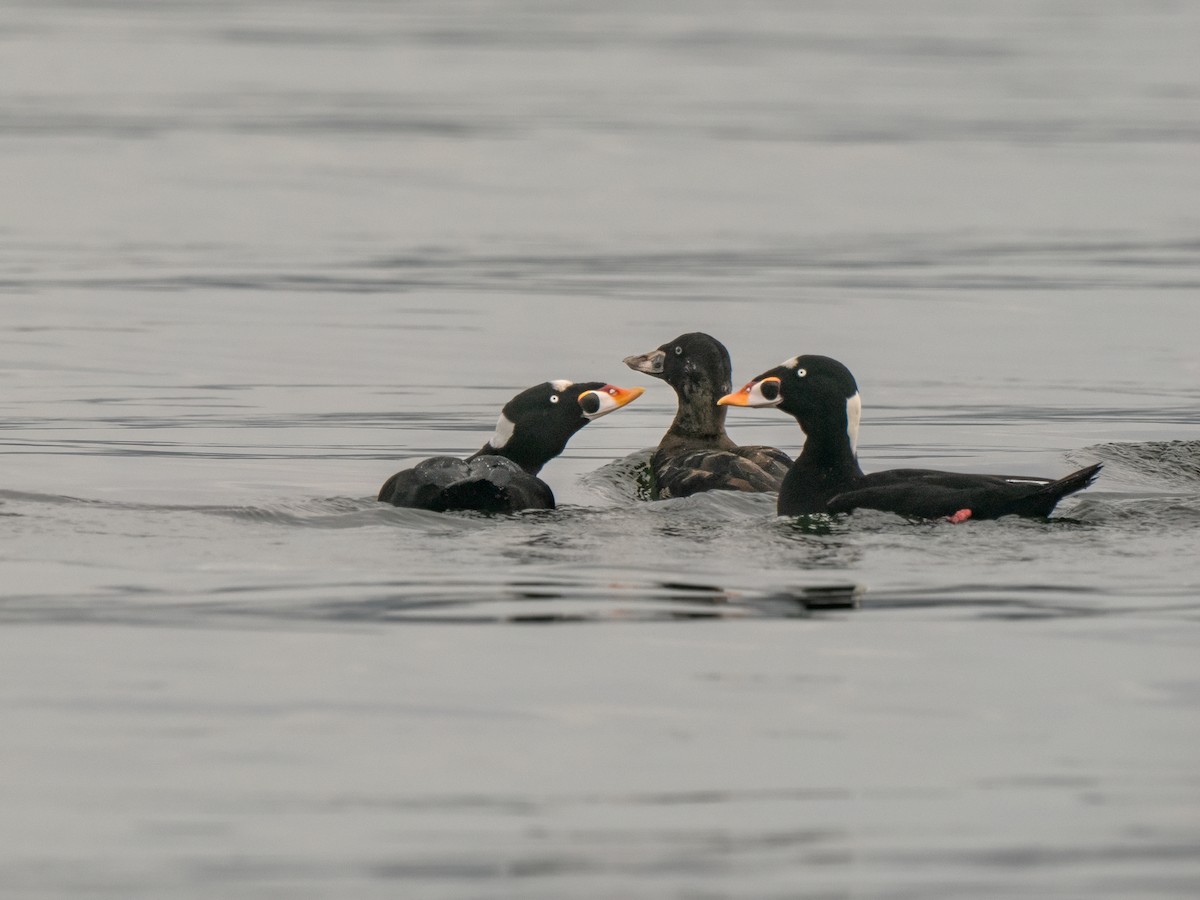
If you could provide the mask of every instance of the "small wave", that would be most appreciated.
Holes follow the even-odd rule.
[[[1071,519],[1088,524],[1135,527],[1141,530],[1159,530],[1183,527],[1190,528],[1200,526],[1200,494],[1148,493],[1141,492],[1134,494],[1099,494],[1081,498],[1070,512]]]
[[[1106,464],[1105,477],[1118,476],[1127,481],[1143,484],[1200,485],[1200,441],[1179,440],[1119,443],[1105,443],[1086,448],[1081,455],[1090,458],[1097,458]]]
[[[664,516],[685,515],[705,523],[753,518],[769,520],[775,517],[777,495],[773,493],[753,493],[737,491],[710,491],[689,496],[653,502],[646,507],[649,512]]]
[[[332,497],[328,498],[309,498],[258,505],[163,504],[143,502],[103,500],[63,495],[0,489],[0,503],[85,507],[90,509],[147,513],[193,513],[258,523],[267,523],[293,527],[342,529],[383,525],[414,528],[431,533],[485,527],[487,518],[468,513],[447,515],[420,510],[394,507],[371,498]],[[19,511],[5,510],[7,515],[20,515]]]
[[[654,452],[651,448],[634,452],[622,458],[613,461],[583,475],[580,482],[594,494],[614,503],[627,503],[650,500],[651,477],[649,462]]]

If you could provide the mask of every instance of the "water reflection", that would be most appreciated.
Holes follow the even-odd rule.
[[[308,605],[302,609],[290,607],[288,616],[342,621],[544,623],[739,618],[790,618],[814,613],[857,609],[863,589],[860,585],[844,584],[785,587],[770,591],[735,590],[712,584],[675,581],[650,582],[616,581],[607,584],[536,579],[515,581],[494,585],[438,583],[405,585],[403,590],[365,602],[353,600]]]

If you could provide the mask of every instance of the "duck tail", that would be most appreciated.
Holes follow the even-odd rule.
[[[1060,498],[1091,486],[1097,478],[1103,466],[1101,463],[1096,463],[1072,473],[1046,486],[1045,490],[1055,492]]]
[[[1042,486],[1029,497],[1039,509],[1041,515],[1048,516],[1060,500],[1093,484],[1102,468],[1102,464],[1098,463],[1083,468]]]

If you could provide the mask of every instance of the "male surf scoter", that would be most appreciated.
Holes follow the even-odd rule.
[[[534,386],[513,397],[503,408],[493,435],[481,449],[465,460],[444,456],[428,459],[387,479],[377,498],[394,505],[435,511],[470,510],[489,512],[511,512],[524,509],[555,509],[555,499],[550,487],[536,476],[543,466],[563,451],[569,439],[590,421],[624,406],[643,394],[644,388],[621,388],[601,382],[574,383],[560,379]]]
[[[678,397],[678,408],[674,420],[655,451],[650,463],[654,481],[653,498],[658,499],[681,497],[709,490],[729,490],[759,492],[778,490],[792,460],[776,448],[764,446],[738,446],[727,436],[724,425],[727,410],[717,405],[717,398],[731,391],[731,359],[724,345],[710,335],[696,332],[683,335],[643,355],[627,357],[624,361],[631,369],[662,379],[672,386]]]
[[[1012,514],[1030,517],[1047,517],[1061,498],[1091,485],[1102,465],[1092,465],[1057,480],[1039,478],[954,473],[919,469],[900,469],[864,474],[858,464],[856,452],[861,403],[855,378],[843,364],[825,356],[807,355],[796,357],[756,377],[742,389],[719,398],[718,404],[754,407],[774,406],[795,417],[806,435],[805,446],[781,485],[777,509],[780,515],[848,512],[861,508],[883,510],[914,518],[946,517],[957,523],[970,518],[990,519]]]

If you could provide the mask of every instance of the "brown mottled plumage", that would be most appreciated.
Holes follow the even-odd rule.
[[[765,446],[738,446],[725,433],[726,410],[715,401],[731,389],[731,365],[728,351],[718,340],[704,333],[688,333],[646,354],[628,357],[624,361],[630,368],[662,379],[672,386],[679,398],[676,416],[652,457],[650,464],[654,479],[653,498],[658,499],[680,497],[711,490],[762,492],[778,490],[791,463],[789,456],[774,448]]]

